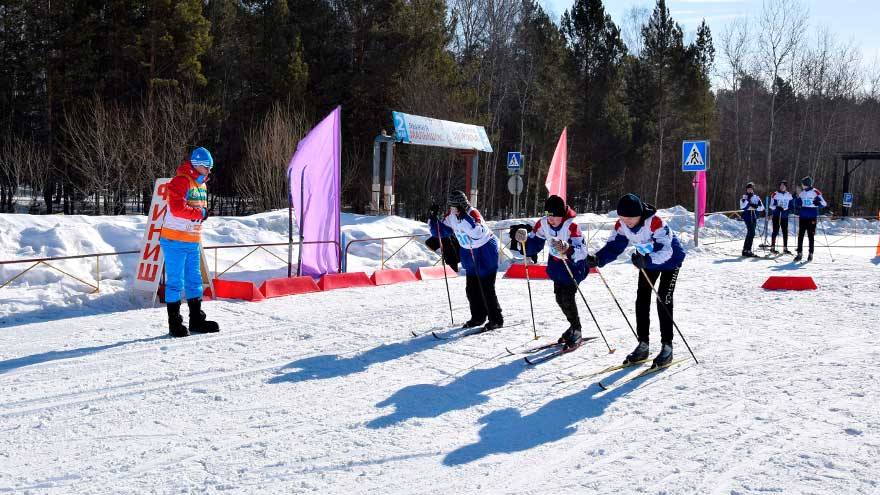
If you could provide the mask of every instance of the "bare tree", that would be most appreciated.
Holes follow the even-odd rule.
[[[642,34],[642,28],[646,25],[652,11],[647,7],[633,6],[626,11],[621,27],[621,33],[623,40],[627,47],[629,53],[636,57],[640,57],[644,44],[644,40]]]
[[[276,103],[264,118],[262,122],[247,133],[245,144],[245,155],[241,170],[236,177],[236,185],[239,191],[261,211],[281,208],[287,206],[287,166],[299,140],[305,135],[309,127],[302,113],[296,112],[283,105]]]
[[[765,72],[769,79],[768,84],[771,94],[769,114],[769,138],[767,147],[766,170],[766,184],[771,184],[771,175],[775,124],[776,118],[776,100],[779,93],[779,83],[783,75],[790,75],[793,55],[803,38],[807,25],[808,13],[805,7],[797,0],[765,0],[760,19],[760,30],[758,38],[760,54]]]

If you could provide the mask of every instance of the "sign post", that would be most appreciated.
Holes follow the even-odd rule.
[[[685,172],[694,172],[698,175],[701,172],[706,172],[708,168],[710,159],[710,144],[708,140],[691,140],[682,142],[682,170]],[[701,187],[703,191],[707,185],[695,178],[695,202],[694,247],[698,246],[699,236],[699,227],[701,215],[700,208],[700,201]],[[705,174],[703,178],[705,181]]]
[[[522,178],[523,166],[523,156],[521,152],[508,152],[507,157],[507,164],[508,172],[511,177],[508,183],[509,192],[514,196],[514,216],[518,218],[519,214],[520,194],[523,189],[523,182]]]

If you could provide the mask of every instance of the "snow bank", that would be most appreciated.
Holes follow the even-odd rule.
[[[0,218],[0,260],[71,256],[87,254],[135,251],[139,249],[146,218],[142,216],[38,216],[23,214],[2,214]],[[78,311],[124,309],[143,306],[143,301],[132,299],[130,292],[137,256],[129,255],[100,257],[100,294],[90,295],[88,286],[55,270],[42,266],[29,270],[3,289],[3,303],[0,307],[0,319],[36,312],[58,310]],[[423,244],[428,232],[426,223],[395,216],[370,216],[342,214],[343,256],[347,256],[347,270],[371,272],[381,266],[392,268],[434,265],[440,258]],[[288,210],[278,210],[244,217],[210,217],[205,224],[204,246],[288,242]],[[259,282],[268,278],[287,276],[287,245],[255,250],[254,248],[208,249],[206,255],[210,269],[226,278]],[[709,245],[742,239],[745,232],[744,223],[721,214],[710,215],[701,234],[702,243],[699,249],[693,250],[693,215],[681,205],[658,211],[678,234],[685,248],[699,253],[712,252]],[[820,231],[831,237],[861,235],[869,243],[880,231],[877,220],[843,219],[832,221],[822,221]],[[606,215],[582,214],[576,218],[590,239],[591,250],[600,247],[609,234],[616,220],[616,213]],[[52,266],[93,285],[98,284],[95,258],[51,262]],[[507,231],[510,225],[524,221],[535,223],[536,217],[487,222],[498,234],[504,250],[500,265],[502,270],[519,257],[507,249],[510,241]],[[4,282],[31,266],[26,264],[0,265],[0,277]],[[382,241],[378,238],[398,237]]]

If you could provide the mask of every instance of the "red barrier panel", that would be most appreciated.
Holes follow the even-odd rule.
[[[213,283],[217,298],[240,299],[250,301],[259,301],[265,299],[263,295],[257,288],[253,282],[238,281],[219,279],[214,279]]]
[[[454,271],[449,266],[445,265],[443,267],[439,266],[429,267],[419,267],[416,274],[417,280],[424,280],[443,279],[444,277],[443,273],[445,268],[447,278],[451,278],[458,277],[458,273]]]
[[[324,291],[343,288],[375,286],[374,284],[364,272],[354,272],[350,273],[323,274],[318,283],[319,288]]]
[[[299,276],[301,277],[279,278],[266,280],[259,288],[260,292],[267,298],[269,298],[306,293],[317,292],[321,290],[312,278],[308,276]]]
[[[503,277],[505,278],[526,279],[526,269],[521,263],[517,263],[511,265]],[[528,265],[528,274],[530,279],[548,279],[547,270],[547,266],[537,264],[535,265]]]
[[[377,286],[384,285],[407,282],[415,282],[417,279],[412,271],[406,268],[402,268],[398,269],[385,269],[375,271],[371,276],[370,280]]]
[[[761,287],[768,290],[814,290],[818,288],[811,276],[770,276]]]

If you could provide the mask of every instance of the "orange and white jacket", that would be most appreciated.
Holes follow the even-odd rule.
[[[165,239],[187,242],[200,242],[203,217],[202,208],[207,208],[207,190],[205,184],[197,182],[199,175],[188,160],[178,167],[177,174],[168,185],[168,206],[160,236]]]

